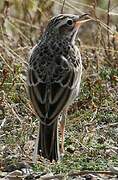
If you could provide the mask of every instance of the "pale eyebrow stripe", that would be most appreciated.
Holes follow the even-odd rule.
[[[71,17],[70,16],[69,14],[60,14],[60,15],[53,17],[50,22],[54,25],[56,26],[57,24],[58,26],[58,22],[59,24],[61,20]],[[72,17],[73,19],[73,16]]]

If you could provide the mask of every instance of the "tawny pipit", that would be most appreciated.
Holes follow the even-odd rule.
[[[58,136],[57,128],[59,115],[63,112],[61,123],[62,141],[61,151],[63,151],[64,132],[65,114],[64,114],[69,105],[71,104],[78,95],[81,80],[82,68],[81,56],[79,50],[75,44],[75,39],[79,28],[81,24],[89,20],[83,20],[84,17],[87,17],[87,13],[81,16],[68,14],[61,14],[51,19],[44,33],[41,38],[40,42],[33,48],[30,58],[28,72],[28,85],[29,95],[34,108],[37,114],[40,118],[40,127],[35,149],[35,155],[39,154],[51,161],[53,160],[57,161],[59,159]]]

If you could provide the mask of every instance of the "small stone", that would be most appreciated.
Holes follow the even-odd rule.
[[[5,178],[9,180],[22,180],[23,177],[22,172],[23,171],[16,170],[8,174]]]
[[[5,177],[7,174],[7,172],[4,172],[0,171],[0,178],[1,178]],[[2,179],[0,179],[0,180],[1,180]]]
[[[92,174],[88,174],[82,177],[86,178],[84,179],[87,180],[99,180],[98,177],[97,177]]]
[[[53,176],[53,173],[48,173],[44,175],[39,178],[42,180],[51,176]]]

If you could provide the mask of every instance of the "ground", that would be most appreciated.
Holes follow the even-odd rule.
[[[19,169],[23,166],[19,167],[19,162],[20,164],[24,163],[29,164],[34,172],[42,173],[43,172],[53,172],[54,174],[67,173],[71,171],[79,170],[82,171],[86,170],[93,171],[105,171],[109,170],[112,166],[114,167],[118,166],[118,101],[117,103],[118,95],[118,90],[117,92],[118,84],[118,71],[114,67],[106,65],[101,63],[98,71],[94,66],[94,69],[86,67],[87,61],[89,61],[93,55],[89,50],[89,55],[88,59],[85,59],[86,50],[82,50],[83,61],[84,65],[83,72],[87,72],[87,77],[85,73],[82,78],[80,95],[69,109],[68,114],[65,135],[65,154],[59,163],[50,163],[40,158],[36,165],[32,164],[32,153],[37,131],[39,119],[35,115],[34,111],[32,109],[26,92],[26,88],[24,84],[20,80],[14,83],[11,79],[13,78],[12,74],[7,75],[7,79],[5,81],[2,85],[1,97],[1,123],[1,134],[0,132],[2,148],[0,148],[1,170],[10,172]],[[17,69],[17,73],[20,72],[20,65]],[[89,63],[94,64],[94,59]]]

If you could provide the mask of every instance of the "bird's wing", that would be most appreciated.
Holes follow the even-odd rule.
[[[44,123],[50,124],[60,113],[68,101],[69,98],[74,88],[76,88],[78,81],[78,77],[79,69],[69,64],[65,57],[62,56],[58,57],[55,56],[55,61],[54,59],[53,63],[49,63],[49,61],[45,61],[44,56],[43,59],[39,59],[42,58],[36,55],[34,60],[34,56],[31,56],[30,59],[31,65],[29,66],[28,75],[28,84],[30,97],[33,104],[34,108],[37,113]]]

